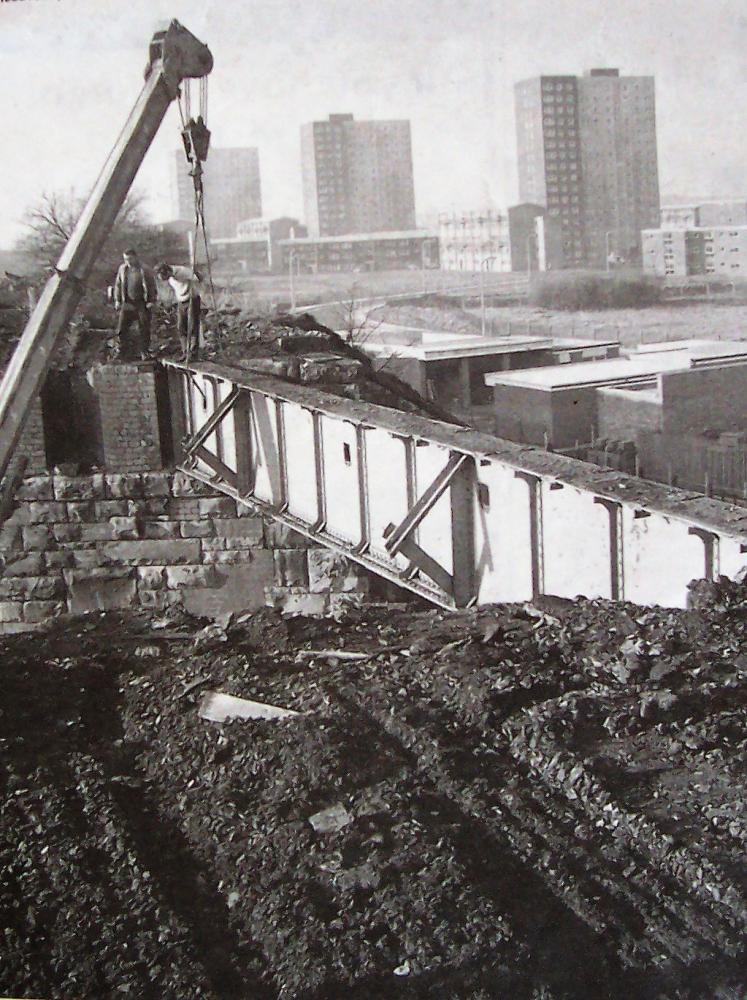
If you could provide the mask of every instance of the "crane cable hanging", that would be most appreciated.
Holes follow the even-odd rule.
[[[217,317],[217,306],[204,213],[203,164],[207,158],[211,133],[207,127],[208,81],[206,77],[199,78],[199,105],[197,119],[192,118],[190,79],[183,81],[183,93],[180,97],[178,104],[182,127],[181,134],[187,160],[190,165],[189,174],[193,178],[195,219],[193,236],[191,245],[192,269],[196,269],[198,238],[201,233],[205,251],[206,264],[213,309]]]

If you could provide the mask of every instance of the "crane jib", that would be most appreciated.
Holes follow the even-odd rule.
[[[209,48],[174,19],[165,30],[157,33],[151,41],[144,85],[91,193],[75,228],[62,253],[55,272],[50,278],[32,313],[0,383],[0,478],[4,475],[24,427],[31,405],[40,391],[60,340],[78,305],[85,282],[171,102],[177,98],[183,81],[206,76],[212,70],[213,60]]]

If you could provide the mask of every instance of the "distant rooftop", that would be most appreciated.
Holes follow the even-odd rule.
[[[376,357],[410,358],[422,361],[431,361],[483,356],[494,356],[543,350],[580,350],[592,347],[617,346],[617,341],[601,341],[535,336],[493,337],[459,334],[416,328],[402,327],[395,324],[382,324],[361,346],[368,353]],[[391,341],[386,339],[391,334]]]
[[[721,362],[727,364],[743,359],[747,362],[747,342],[695,341],[682,342],[683,348],[673,349],[671,344],[648,345],[652,350],[637,353],[629,358],[606,359],[508,372],[489,373],[483,378],[488,386],[503,385],[531,388],[542,391],[621,384],[632,384],[649,381],[659,374],[668,371],[685,371],[700,362],[715,367]]]
[[[321,243],[350,242],[363,242],[383,239],[388,240],[431,237],[437,239],[438,233],[430,231],[417,229],[415,230],[393,231],[384,231],[335,235],[314,237],[301,237],[293,239],[286,239],[278,241],[280,245],[290,245],[294,246]]]

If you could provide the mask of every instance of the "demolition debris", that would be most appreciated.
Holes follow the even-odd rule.
[[[342,620],[288,618],[270,610],[212,627],[175,611],[160,622],[115,611],[59,621],[44,635],[7,638],[4,645],[3,808],[0,823],[0,903],[4,917],[0,991],[11,996],[102,996],[370,998],[385,997],[704,1000],[737,1000],[745,995],[745,724],[747,713],[747,593],[739,584],[698,584],[690,611],[672,611],[599,601],[494,607],[454,614],[376,607],[351,610]],[[284,718],[207,722],[199,716],[207,686],[213,692],[298,713]]]

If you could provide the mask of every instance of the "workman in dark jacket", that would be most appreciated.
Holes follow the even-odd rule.
[[[134,249],[127,249],[123,255],[123,263],[118,269],[114,289],[114,304],[119,313],[117,328],[119,343],[119,356],[121,360],[132,361],[147,357],[150,345],[151,319],[151,310],[156,298],[156,285],[152,272],[141,263]],[[138,336],[133,337],[130,329],[134,320],[137,322]]]

